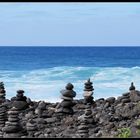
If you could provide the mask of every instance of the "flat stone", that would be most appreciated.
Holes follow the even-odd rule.
[[[5,124],[9,126],[9,125],[12,126],[19,126],[19,123],[17,122],[12,122],[6,121]]]
[[[86,129],[87,130],[78,130],[78,133],[88,133],[90,131]]]
[[[78,130],[83,130],[88,129],[88,126],[86,125],[80,125],[78,128]]]
[[[4,112],[0,114],[0,116],[5,116],[7,114]]]
[[[26,127],[27,131],[36,131],[38,129],[35,127]]]
[[[70,101],[65,101],[65,100],[61,102],[61,106],[63,107],[67,107],[75,105],[74,104],[74,103]]]
[[[13,126],[10,126],[2,128],[3,133],[4,132],[8,132],[6,133],[11,132],[16,132],[22,129],[19,127]]]
[[[67,97],[71,97],[71,98],[75,97],[76,93],[75,91],[71,90],[61,90],[60,92],[63,96]]]
[[[121,102],[123,103],[127,103],[132,101],[129,99],[122,99]]]
[[[44,120],[48,123],[55,123],[56,121],[56,117],[52,117],[54,118],[48,118]]]
[[[19,118],[8,118],[8,121],[12,122],[16,122],[19,121]]]
[[[13,111],[12,110],[8,111],[8,114],[11,115],[18,115],[19,113],[19,111]]]
[[[66,97],[62,95],[61,95],[61,99],[72,101],[74,99],[70,97]]]
[[[83,95],[84,97],[88,96],[92,96],[93,95],[93,91],[85,91]]]
[[[26,125],[26,127],[36,127],[36,125],[34,124],[32,124],[28,122]]]
[[[129,96],[130,93],[128,92],[126,93],[121,94],[124,96]]]
[[[20,138],[23,134],[20,132],[16,133],[8,133],[4,134],[4,138]]]
[[[110,97],[105,100],[111,104],[113,104],[115,101],[115,97]]]

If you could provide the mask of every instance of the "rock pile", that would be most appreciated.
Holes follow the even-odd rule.
[[[18,90],[17,93],[16,97],[14,97],[11,99],[13,102],[12,106],[17,108],[19,110],[23,110],[28,108],[29,106],[29,105],[26,100],[27,98],[28,97],[24,96],[24,90]]]
[[[22,136],[23,135],[22,132],[22,128],[20,124],[20,121],[18,117],[19,112],[17,108],[13,107],[8,111],[8,121],[6,121],[6,123],[4,124],[6,124],[4,128],[2,128],[3,133],[4,131],[4,136],[2,137],[7,138],[17,138]]]
[[[5,95],[6,92],[4,87],[4,83],[2,82],[0,82],[0,103],[1,105],[4,101],[5,103],[5,97],[6,93]]]
[[[89,111],[88,113],[89,109],[87,112],[87,108],[85,111],[85,114],[84,114],[78,118],[78,120],[80,123],[80,125],[78,127],[77,136],[81,138],[81,137],[86,138],[88,138],[89,129],[88,131],[89,128],[88,125],[89,124],[88,119],[87,115],[88,117],[90,113],[91,114]]]
[[[92,124],[94,121],[91,108],[91,104],[89,103],[88,103],[85,108],[85,115],[86,121],[89,123],[87,124]]]
[[[7,107],[2,105],[0,107],[0,130],[3,128],[7,119],[7,113],[6,110],[7,112]]]
[[[92,85],[92,83],[89,78],[85,84],[84,91],[83,97],[84,95],[84,104],[90,103],[93,104],[94,103],[93,98],[92,94],[93,96],[93,91],[94,89]]]
[[[5,126],[5,122],[7,121],[7,114],[6,110],[7,112],[7,107],[3,105],[0,105],[0,138],[4,137],[3,136],[2,128]]]
[[[35,137],[34,134],[37,130],[37,126],[33,120],[31,119],[30,118],[26,125],[26,128],[28,133],[28,137]]]
[[[59,113],[73,114],[74,112],[72,108],[75,104],[73,101],[73,99],[76,95],[76,93],[77,92],[73,91],[74,86],[70,83],[68,83],[65,88],[67,89],[65,89],[60,91],[62,95],[61,94],[61,99],[63,99],[63,100],[59,105],[57,108],[58,108],[56,112]]]

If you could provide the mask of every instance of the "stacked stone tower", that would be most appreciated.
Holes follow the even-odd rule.
[[[76,104],[73,102],[73,98],[76,96],[76,92],[73,90],[74,86],[70,83],[68,83],[65,88],[67,88],[62,90],[59,92],[63,95],[61,95],[61,99],[62,99],[64,100],[60,103],[58,108],[56,112],[59,113],[73,114],[73,110],[72,107]]]
[[[93,104],[94,103],[93,98],[92,94],[93,96],[93,91],[94,89],[92,85],[92,83],[89,78],[85,84],[84,91],[83,97],[84,95],[84,104],[90,103]]]
[[[5,97],[6,93],[5,95],[6,92],[4,87],[4,83],[2,82],[0,82],[0,103],[1,105],[4,101],[5,103]]]
[[[19,114],[19,112],[17,108],[13,107],[8,111],[8,121],[6,121],[5,125],[6,123],[5,127],[2,128],[3,133],[4,131],[4,136],[2,137],[7,138],[19,138],[23,135],[22,132],[22,128],[20,124],[20,120],[18,116]]]
[[[5,126],[5,122],[7,121],[7,106],[3,105],[0,105],[0,138],[4,137],[3,136],[2,128]]]
[[[18,90],[15,98],[14,96],[11,100],[13,102],[12,105],[12,106],[17,108],[19,110],[23,110],[28,108],[29,106],[26,100],[28,99],[26,98],[28,97],[24,96],[24,90]]]
[[[130,93],[131,92],[135,91],[135,87],[133,82],[131,82],[131,86],[129,88]]]
[[[26,125],[26,127],[28,134],[29,139],[30,138],[35,137],[34,134],[35,133],[37,129],[37,125],[35,123],[32,119],[29,119]]]

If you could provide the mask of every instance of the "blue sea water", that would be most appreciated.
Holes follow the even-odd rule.
[[[54,102],[61,101],[60,96],[60,90],[64,88],[67,83],[70,82],[74,85],[74,89],[78,95],[74,98],[76,99],[83,98],[83,94],[84,84],[89,77],[93,83],[94,89],[94,99],[102,98],[102,97],[106,98],[112,96],[117,97],[121,95],[122,93],[127,92],[131,82],[133,81],[137,89],[140,89],[140,81],[139,83],[140,75],[140,47],[0,47],[0,81],[4,81],[6,92],[6,97],[9,99],[16,95],[16,91],[19,89],[25,90],[25,95],[33,100],[44,100],[50,102]]]

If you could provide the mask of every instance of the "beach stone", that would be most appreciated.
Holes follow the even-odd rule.
[[[129,99],[122,99],[121,102],[124,103],[128,103],[132,101]]]
[[[76,94],[77,93],[72,90],[62,90],[60,91],[61,93],[64,97],[68,97],[72,98],[75,97]]]
[[[115,101],[115,97],[110,97],[105,100],[111,104],[113,104]]]
[[[130,97],[131,102],[136,102],[140,101],[140,92],[138,91],[134,91],[132,92],[131,90]]]
[[[67,107],[75,105],[72,101],[63,100],[61,103],[62,108],[63,107]]]
[[[23,110],[28,108],[28,106],[27,102],[23,101],[14,101],[12,105],[14,107],[18,108],[18,110]]]
[[[61,95],[61,99],[72,101],[74,99],[70,97],[66,97],[62,95]]]
[[[130,93],[129,92],[121,94],[124,96],[130,97],[129,96]]]
[[[44,120],[48,123],[55,123],[56,121],[56,117],[52,117],[54,118],[48,118]]]

